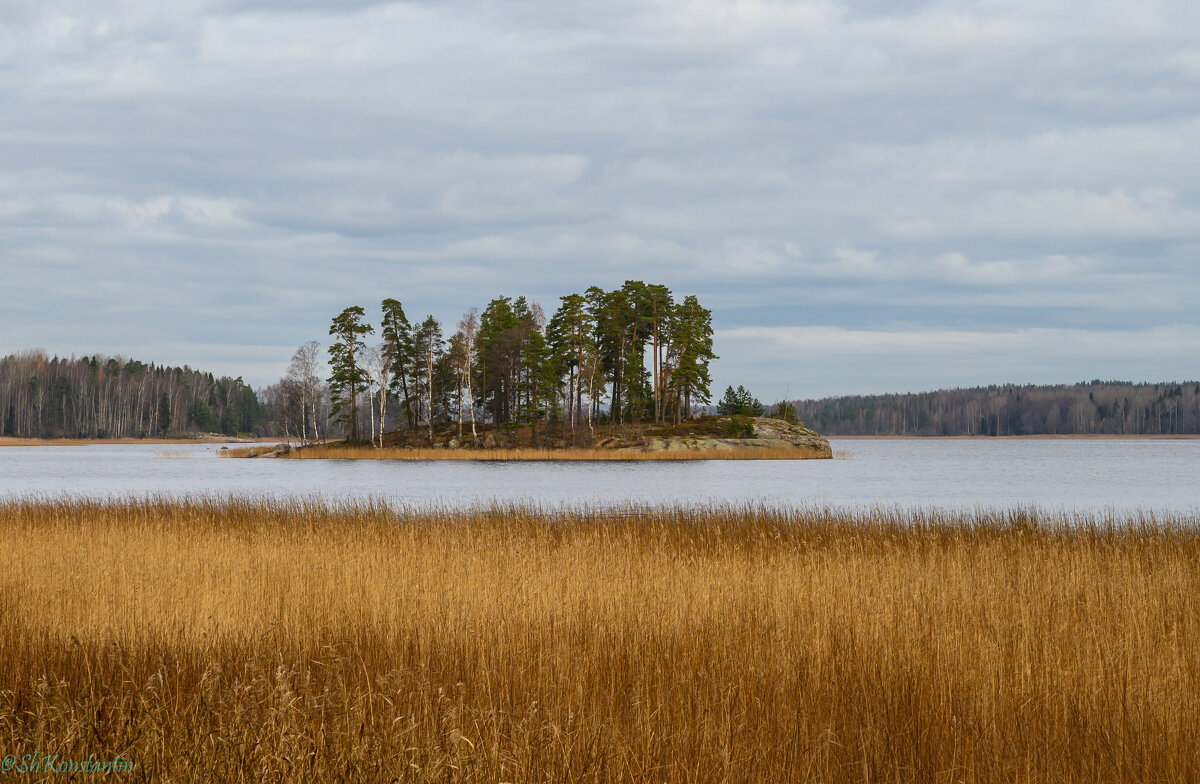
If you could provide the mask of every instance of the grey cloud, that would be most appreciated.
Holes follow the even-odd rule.
[[[161,362],[222,365],[220,346],[256,384],[272,380],[300,341],[324,336],[329,315],[353,301],[372,306],[389,293],[448,320],[497,293],[528,293],[552,308],[556,294],[633,277],[655,279],[709,301],[724,335],[751,328],[929,331],[1040,329],[1138,335],[1196,324],[1200,201],[1196,177],[1200,55],[1191,39],[1200,11],[1182,0],[1140,5],[1102,1],[1084,15],[1070,2],[690,2],[276,2],[272,0],[67,2],[13,2],[0,11],[0,275],[0,351],[36,344],[70,353],[138,346]],[[805,358],[799,346],[776,346],[784,355],[720,363],[717,384],[747,382],[769,398],[794,374],[834,375],[841,390],[922,387],[928,365],[901,351],[885,367]],[[1018,380],[1040,368],[1097,366],[1088,376],[1181,375],[1187,357],[1095,353],[1070,365],[1071,347],[1047,341],[1010,350],[990,344],[992,381]],[[961,357],[964,377],[985,371]]]

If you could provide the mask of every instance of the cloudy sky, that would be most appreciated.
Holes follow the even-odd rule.
[[[239,375],[256,385],[276,380],[299,342],[326,338],[330,318],[345,306],[395,297],[417,318],[431,312],[448,323],[494,296],[525,294],[553,311],[559,294],[641,278],[696,295],[715,312],[718,386],[743,382],[764,399],[1010,382],[1065,382],[1095,378],[1163,380],[1200,377],[1200,6],[1192,0],[994,0],[803,2],[688,0],[370,2],[366,0],[4,0],[0,5],[0,353],[35,347],[62,354],[109,353]]]

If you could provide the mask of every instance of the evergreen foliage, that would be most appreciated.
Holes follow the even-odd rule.
[[[798,421],[797,413],[794,406],[787,400],[778,402],[772,411],[771,417],[782,420],[795,425]]]
[[[389,363],[391,379],[390,392],[397,397],[409,427],[413,429],[416,425],[416,388],[413,382],[416,362],[416,352],[414,331],[407,318],[400,302],[392,297],[382,301],[381,336],[383,340],[381,348],[385,362]],[[414,387],[410,393],[410,383]]]
[[[753,424],[747,417],[740,415],[734,415],[730,420],[726,430],[726,435],[732,438],[755,438],[755,433]]]
[[[544,422],[568,422],[571,432],[593,425],[606,403],[610,422],[678,421],[691,415],[693,406],[710,401],[710,362],[714,359],[711,315],[693,295],[676,304],[667,286],[627,280],[621,288],[609,292],[593,286],[583,294],[568,294],[548,320],[540,305],[522,296],[493,298],[480,313],[472,310],[448,339],[432,315],[416,327],[410,324],[398,299],[384,299],[379,352],[392,373],[385,394],[396,398],[407,428],[428,427],[431,440],[434,422],[479,418],[500,425],[530,424],[536,429]],[[349,369],[348,324],[335,322],[339,347],[329,349],[339,369],[330,380],[336,417],[353,431]],[[369,387],[368,399],[381,394],[365,374],[359,377],[355,387]],[[344,321],[351,313],[358,323],[366,314],[356,305],[338,317]],[[357,332],[358,353],[367,332]]]
[[[718,413],[722,415],[734,415],[752,417],[759,417],[763,415],[764,409],[762,403],[740,384],[735,391],[732,386],[728,387],[718,405]]]
[[[163,393],[160,398],[157,414],[157,431],[161,434],[167,433],[171,425],[171,414],[170,401],[166,393]]]
[[[361,322],[366,313],[361,306],[350,306],[333,319],[328,333],[336,339],[329,349],[331,374],[329,378],[329,386],[332,397],[332,413],[335,420],[346,426],[350,441],[358,440],[358,417],[359,395],[367,384],[367,375],[362,364],[363,339],[374,332],[372,325]]]

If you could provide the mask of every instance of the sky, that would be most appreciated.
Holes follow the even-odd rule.
[[[1158,381],[1200,378],[1200,5],[1190,0],[996,0],[801,2],[714,0],[500,1],[240,0],[3,0],[0,4],[0,353],[36,348],[61,355],[108,354],[241,376],[255,386],[278,380],[297,345],[314,338],[327,345],[329,320],[348,305],[363,305],[376,323],[382,298],[399,298],[412,319],[434,314],[451,328],[466,309],[501,295],[526,295],[552,313],[561,295],[638,278],[697,296],[715,315],[714,392],[743,383],[764,401],[1000,383],[1063,383],[1095,378]]]

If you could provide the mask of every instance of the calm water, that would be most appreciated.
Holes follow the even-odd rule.
[[[102,497],[156,494],[193,495],[320,496],[336,500],[382,498],[402,504],[468,505],[496,500],[543,504],[690,504],[704,502],[757,502],[779,505],[987,508],[1036,505],[1046,509],[1097,511],[1136,509],[1180,513],[1200,513],[1200,440],[1089,440],[1085,441],[955,440],[835,440],[834,453],[845,458],[828,461],[735,461],[616,463],[527,463],[235,460],[217,458],[219,445],[100,445],[81,447],[0,447],[0,496],[59,495]]]

